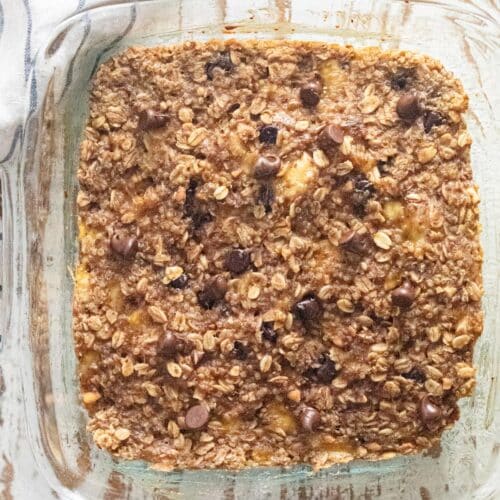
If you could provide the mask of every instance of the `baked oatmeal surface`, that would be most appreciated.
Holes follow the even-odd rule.
[[[230,40],[150,48],[130,48],[101,65],[92,84],[89,117],[81,146],[78,196],[80,253],[74,296],[74,329],[83,401],[90,415],[89,428],[97,445],[122,458],[147,460],[162,468],[231,468],[308,463],[317,468],[358,458],[377,459],[418,452],[438,445],[441,433],[458,418],[457,399],[470,394],[474,386],[473,345],[482,328],[480,301],[482,290],[477,191],[473,182],[469,154],[471,141],[462,118],[468,103],[461,84],[435,60],[409,52],[362,49],[307,42]]]

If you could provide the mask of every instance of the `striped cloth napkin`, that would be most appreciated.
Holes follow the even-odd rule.
[[[56,25],[69,16],[94,6],[113,3],[112,1],[98,0],[0,0],[0,60],[3,68],[0,74],[0,164],[9,160],[15,152],[26,101],[28,79],[32,63],[37,50],[47,40]]]

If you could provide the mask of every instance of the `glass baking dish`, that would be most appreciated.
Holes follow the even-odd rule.
[[[363,1],[345,0],[314,2],[298,0],[158,0],[138,2],[101,2],[102,6],[82,11],[61,23],[37,54],[28,88],[21,154],[2,167],[4,242],[3,275],[4,285],[2,333],[21,336],[23,348],[19,362],[23,379],[25,407],[31,444],[39,469],[62,498],[278,498],[491,499],[500,497],[500,403],[499,384],[500,310],[498,306],[500,271],[497,257],[500,211],[499,133],[495,115],[500,95],[494,77],[499,55],[498,11],[492,3],[381,0]],[[480,187],[483,229],[485,298],[485,331],[474,352],[479,379],[474,396],[461,402],[461,417],[455,428],[445,433],[441,450],[429,456],[404,457],[378,462],[353,462],[313,473],[308,467],[254,469],[238,472],[216,471],[161,472],[138,462],[117,461],[95,447],[85,431],[86,413],[80,406],[71,325],[72,272],[77,253],[75,209],[77,155],[86,112],[89,82],[99,62],[127,46],[164,44],[221,37],[319,40],[353,45],[416,50],[438,58],[461,79],[471,99],[467,122],[474,141],[472,155],[475,178]]]

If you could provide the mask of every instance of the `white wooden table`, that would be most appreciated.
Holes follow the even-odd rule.
[[[17,338],[9,336],[5,341],[0,356],[0,500],[27,500],[31,499],[44,500],[52,498],[59,498],[40,474],[35,465],[30,446],[26,434],[26,425],[24,419],[24,407],[22,390],[18,364],[19,342]]]
[[[0,60],[4,69],[0,72],[0,164],[8,154],[16,127],[20,124],[24,102],[26,76],[37,48],[52,29],[60,20],[78,11],[97,5],[115,2],[117,0],[0,0]],[[20,341],[15,331],[6,336],[4,331],[0,333],[3,337],[0,347],[0,500],[45,500],[59,497],[55,491],[51,489],[36,467],[27,436],[24,414],[23,394],[20,373]],[[495,9],[498,4],[496,0],[472,0],[475,4],[480,5],[486,10]]]

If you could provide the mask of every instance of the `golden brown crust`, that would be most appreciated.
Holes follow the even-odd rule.
[[[473,389],[472,348],[482,328],[480,301],[482,291],[477,192],[470,167],[470,140],[462,117],[468,102],[460,83],[434,59],[408,52],[350,48],[319,43],[272,41],[216,41],[155,48],[130,48],[102,65],[94,80],[79,169],[80,260],[76,273],[74,328],[83,399],[91,417],[89,427],[98,445],[123,458],[144,459],[165,468],[228,468],[306,463],[319,467],[356,458],[378,459],[430,449],[458,416],[457,400]],[[270,157],[254,171],[256,160],[264,154]]]

